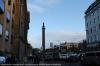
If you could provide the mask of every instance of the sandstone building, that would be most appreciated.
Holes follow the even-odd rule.
[[[20,59],[18,60],[23,60],[22,58],[26,56],[27,55],[27,51],[26,50],[28,45],[27,36],[28,31],[29,27],[30,17],[29,19],[30,15],[30,14],[28,10],[27,9],[27,1],[25,0],[0,0],[0,51],[8,55],[12,55],[17,57]]]

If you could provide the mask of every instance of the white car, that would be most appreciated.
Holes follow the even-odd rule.
[[[68,53],[61,53],[63,54],[59,54],[60,59],[66,60],[70,58],[68,57],[70,57]]]
[[[1,64],[5,63],[6,59],[4,56],[0,56],[0,64]]]

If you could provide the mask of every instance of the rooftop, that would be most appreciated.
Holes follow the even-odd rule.
[[[91,10],[99,4],[100,4],[100,0],[97,0],[91,4],[86,11],[85,14],[89,13]]]

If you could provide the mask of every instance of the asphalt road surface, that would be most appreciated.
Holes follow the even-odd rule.
[[[6,65],[9,66],[86,66],[84,65],[83,65],[79,62],[71,62],[59,61],[50,61],[42,62],[42,61],[38,64],[32,64],[32,62],[28,64],[21,64],[15,65],[17,64],[13,65]],[[5,65],[0,65],[1,66],[7,66]],[[91,65],[85,65],[88,66],[93,66]]]
[[[45,63],[50,64],[52,65],[44,65],[46,66],[96,66],[94,65],[82,65],[81,62],[71,62],[59,61],[49,61]],[[54,64],[55,65],[53,65],[53,64]],[[57,65],[57,64],[58,64],[59,65]]]
[[[82,66],[80,62],[70,62],[58,61],[49,61],[47,62],[46,63],[46,64],[51,64],[51,66]],[[46,65],[48,66],[50,65]]]

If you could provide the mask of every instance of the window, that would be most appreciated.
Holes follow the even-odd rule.
[[[94,17],[94,13],[93,11],[93,15]]]
[[[99,15],[98,17],[98,22],[99,20]]]
[[[93,42],[92,36],[90,39],[90,43]]]
[[[91,26],[91,22],[90,20],[90,24]]]
[[[94,41],[97,41],[97,37],[98,36],[94,35]]]
[[[89,39],[87,39],[87,43],[89,43]]]
[[[92,27],[91,29],[91,35],[92,33]]]
[[[99,39],[97,34],[97,36],[97,42]]]
[[[11,5],[11,0],[8,0],[8,5]]]
[[[0,24],[0,38],[2,35],[2,24]]]
[[[100,23],[99,25],[99,31],[100,29]]]
[[[94,24],[95,22],[95,17],[94,19]]]
[[[87,22],[87,26],[88,28],[88,24]]]
[[[15,5],[13,4],[12,12],[14,15],[15,11]]]
[[[10,22],[11,17],[9,12],[7,10],[6,14],[7,22]]]
[[[5,40],[8,41],[9,39],[9,33],[6,29],[5,34]]]
[[[94,32],[96,32],[96,26],[94,26]]]
[[[89,38],[89,43],[91,43],[91,38]]]
[[[90,31],[86,30],[86,34],[89,34],[89,32]]]
[[[13,22],[14,24],[14,20],[12,18],[12,30],[14,26]]]
[[[4,4],[3,0],[0,0],[0,14],[4,13]]]

